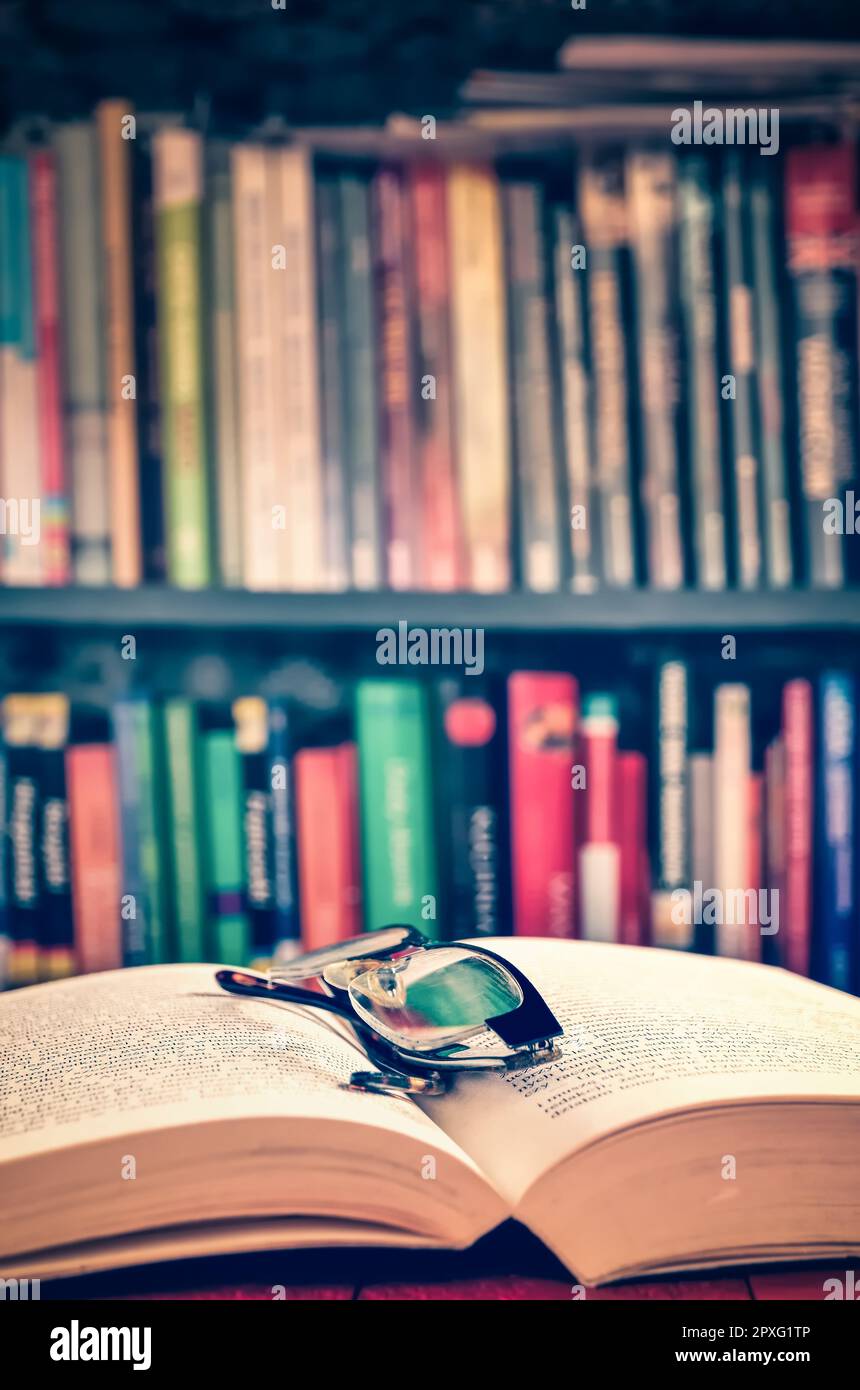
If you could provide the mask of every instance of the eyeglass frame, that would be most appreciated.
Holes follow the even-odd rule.
[[[420,952],[457,947],[463,952],[488,959],[508,973],[517,984],[523,997],[517,1007],[483,1021],[485,1027],[493,1031],[510,1050],[507,1054],[486,1053],[470,1057],[440,1055],[458,1044],[446,1043],[438,1052],[417,1052],[390,1041],[358,1015],[347,990],[324,978],[323,967],[301,974],[302,960],[312,960],[316,951],[287,963],[284,968],[296,979],[317,979],[325,993],[305,989],[271,978],[277,967],[267,974],[241,969],[220,969],[214,974],[219,987],[236,996],[253,997],[315,1008],[333,1014],[352,1027],[370,1060],[385,1073],[377,1079],[370,1073],[353,1073],[351,1089],[439,1094],[447,1088],[445,1083],[460,1071],[507,1071],[551,1060],[559,1055],[553,1041],[563,1035],[563,1029],[535,985],[512,962],[485,947],[459,941],[436,942],[427,939],[418,929],[403,923],[384,928],[405,933],[400,941],[379,951],[351,956],[348,950],[329,965],[366,961],[368,971],[390,960],[403,958]],[[374,931],[341,943],[345,948],[360,943],[372,944]]]

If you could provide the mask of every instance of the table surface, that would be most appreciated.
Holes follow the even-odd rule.
[[[308,1251],[220,1257],[138,1267],[105,1275],[43,1283],[42,1298],[111,1298],[205,1300],[354,1300],[572,1300],[574,1281],[561,1264],[527,1231],[511,1223],[464,1252]],[[629,1282],[584,1291],[587,1300],[616,1301],[645,1300],[740,1300],[817,1301],[825,1299],[825,1280],[835,1277],[845,1282],[846,1266],[830,1264],[743,1269]]]

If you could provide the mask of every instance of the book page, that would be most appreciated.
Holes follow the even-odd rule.
[[[369,1068],[366,1058],[341,1025],[320,1011],[228,995],[216,985],[212,964],[124,969],[21,990],[0,999],[0,1166],[5,1161],[133,1133],[221,1119],[292,1116],[354,1122],[392,1133],[417,1139],[455,1155],[456,1148],[410,1100],[359,1094],[340,1089],[353,1070]]]
[[[515,962],[542,992],[565,1030],[560,1060],[520,1072],[462,1076],[449,1097],[421,1102],[424,1109],[472,1156],[513,1208],[538,1176],[587,1143],[660,1114],[707,1105],[780,1098],[860,1098],[860,1001],[778,969],[737,961],[615,945],[526,938],[497,938],[482,943]]]

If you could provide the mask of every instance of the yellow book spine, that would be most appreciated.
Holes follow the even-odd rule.
[[[498,181],[492,169],[483,165],[456,164],[450,174],[448,205],[452,287],[452,328],[454,345],[455,417],[458,423],[460,497],[471,589],[485,592],[503,591],[510,586],[510,456],[506,310],[501,205]]]

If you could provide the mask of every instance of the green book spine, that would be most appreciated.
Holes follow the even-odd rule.
[[[374,930],[392,923],[411,923],[433,939],[442,935],[436,916],[437,886],[433,834],[429,744],[429,718],[425,691],[418,683],[396,680],[368,680],[357,683],[356,710],[360,768],[360,795],[367,927]]]
[[[157,964],[169,962],[172,957],[168,924],[165,849],[167,823],[163,764],[160,743],[157,737],[155,709],[147,700],[134,703],[135,764],[138,782],[138,823],[140,872],[147,891],[149,915],[147,926],[147,958],[150,963]]]
[[[164,719],[171,849],[171,884],[177,943],[177,956],[180,961],[200,961],[205,960],[203,884],[201,853],[199,782],[196,760],[196,717],[191,703],[184,699],[171,699],[164,706]]]
[[[159,339],[163,405],[166,488],[168,581],[182,588],[206,587],[211,581],[202,331],[201,217],[202,163],[200,136],[190,130],[172,129],[160,131],[154,140]]]
[[[243,908],[243,857],[241,764],[233,730],[215,729],[202,734],[202,762],[205,803],[206,879],[209,937],[215,958],[228,964],[245,965],[250,958],[250,937],[248,920]]]

